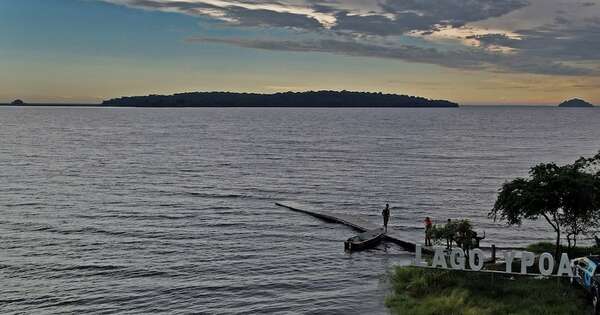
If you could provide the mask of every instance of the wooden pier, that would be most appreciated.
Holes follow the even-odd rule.
[[[375,229],[381,227],[381,226],[372,223],[365,220],[359,216],[343,214],[333,213],[324,210],[316,209],[310,206],[291,201],[282,201],[280,202],[276,202],[276,205],[298,212],[304,213],[321,219],[330,222],[343,224],[351,227],[356,230],[362,232]],[[395,235],[392,231],[385,234],[385,240],[399,245],[407,251],[412,252],[416,251],[416,244],[408,241],[402,240],[399,235]],[[424,246],[422,250],[424,254],[432,254],[433,250]]]

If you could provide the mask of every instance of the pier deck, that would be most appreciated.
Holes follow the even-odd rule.
[[[380,226],[367,221],[361,218],[360,216],[334,213],[331,213],[325,210],[316,209],[308,205],[290,201],[282,201],[280,202],[276,202],[276,205],[298,212],[304,213],[324,220],[330,222],[340,223],[351,227],[362,232],[379,228]],[[397,235],[392,232],[388,232],[385,236],[385,240],[392,242],[399,245],[407,251],[414,252],[416,248],[416,244],[412,242],[403,240]],[[423,248],[423,253],[432,253],[433,251],[429,248]]]

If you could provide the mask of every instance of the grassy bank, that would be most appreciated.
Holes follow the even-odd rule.
[[[498,275],[493,277],[489,274],[469,272],[435,270],[412,267],[398,267],[391,278],[393,291],[386,301],[388,308],[395,314],[433,315],[486,314],[591,314],[591,306],[586,294],[582,289],[570,287],[567,280],[547,279],[538,279],[531,277],[520,277],[513,279]]]
[[[580,257],[590,255],[600,255],[600,247],[596,246],[588,246],[590,247],[582,246],[574,247],[569,249],[567,246],[560,245],[560,253],[568,253],[570,258]],[[545,252],[554,254],[555,248],[555,244],[548,242],[542,242],[536,243],[527,246],[526,250],[539,254]]]

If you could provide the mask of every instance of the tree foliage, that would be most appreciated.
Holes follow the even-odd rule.
[[[572,164],[559,166],[554,163],[543,163],[533,167],[529,173],[529,178],[518,178],[503,185],[494,206],[489,215],[495,220],[505,221],[510,225],[520,225],[524,219],[533,220],[543,217],[556,233],[556,255],[560,244],[561,236],[564,232],[570,246],[576,244],[576,240],[579,235],[588,233],[600,225],[600,152],[592,158],[580,158]]]
[[[474,230],[473,226],[469,220],[459,220],[457,221],[451,221],[442,226],[434,225],[430,231],[433,242],[439,245],[446,241],[448,247],[452,247],[452,242],[456,242],[458,246],[466,250],[474,247],[475,243],[474,238],[478,235]]]
[[[458,104],[444,100],[432,100],[420,97],[392,94],[343,91],[310,91],[306,92],[291,92],[268,94],[221,92],[204,92],[184,93],[172,95],[158,95],[123,97],[104,101],[103,104],[109,106],[165,107],[458,107]]]

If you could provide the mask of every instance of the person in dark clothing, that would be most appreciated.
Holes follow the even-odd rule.
[[[451,249],[453,244],[454,237],[455,232],[456,232],[452,222],[451,219],[448,219],[445,227],[446,239],[447,245],[447,249]]]
[[[390,215],[390,213],[389,204],[386,204],[386,206],[383,210],[382,212],[384,227],[385,232],[387,233],[387,227]]]
[[[424,221],[425,227],[425,246],[432,246],[431,236],[432,228],[432,222],[430,218],[428,217],[426,217]]]

